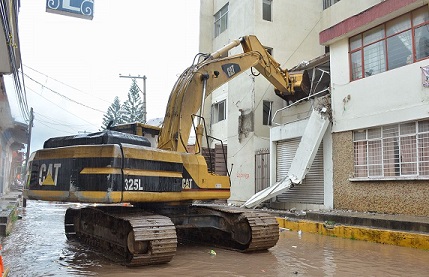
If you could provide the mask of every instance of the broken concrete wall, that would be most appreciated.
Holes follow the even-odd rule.
[[[241,142],[243,138],[247,138],[248,137],[250,133],[254,131],[254,112],[251,110],[244,110],[240,109],[240,113],[241,113],[238,119],[238,136],[239,142]]]

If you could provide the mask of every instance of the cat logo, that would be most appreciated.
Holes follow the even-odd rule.
[[[60,167],[61,167],[61,163],[57,163],[53,164],[41,164],[39,174],[39,185],[42,186],[42,185],[55,186],[57,185],[57,179]]]
[[[221,66],[221,67],[223,71],[227,76],[229,78],[233,77],[234,76],[241,71],[241,69],[239,65],[235,63],[229,63]]]
[[[192,187],[192,182],[193,182],[192,178],[183,178],[182,181],[182,189],[191,189]]]

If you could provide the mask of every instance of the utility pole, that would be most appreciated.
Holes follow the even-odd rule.
[[[28,127],[28,132],[27,147],[25,164],[26,174],[28,173],[27,171],[29,158],[30,154],[31,141],[32,127],[33,127],[34,115],[33,109],[31,106],[30,113],[30,117]],[[26,207],[26,200],[27,199],[23,198],[23,204],[22,202],[23,207]],[[30,176],[27,176],[27,178],[30,178]],[[26,185],[25,183],[24,186]]]
[[[30,117],[28,127],[28,134],[27,145],[26,158],[25,163],[25,167],[27,167],[30,154],[31,138],[32,129],[33,125],[34,116],[33,112],[33,108],[31,106],[30,113]]]
[[[145,125],[147,121],[146,114],[146,81],[147,77],[145,75],[141,76],[140,75],[136,76],[127,75],[129,76],[119,74],[119,77],[122,78],[140,79],[143,79],[143,89],[142,91],[138,85],[137,86],[138,88],[143,95],[143,122]]]

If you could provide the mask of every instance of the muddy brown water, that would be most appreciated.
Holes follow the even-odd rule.
[[[2,240],[3,250],[2,255],[5,266],[10,268],[9,276],[119,276],[123,277],[136,276],[302,276],[429,276],[429,251],[318,235],[285,230],[281,232],[279,241],[276,246],[265,252],[248,254],[200,245],[179,245],[176,255],[170,263],[163,265],[133,268],[128,268],[111,262],[92,249],[67,240],[64,234],[63,223],[65,210],[72,205],[35,201],[27,201],[27,207],[21,210],[22,219],[16,222],[11,234]]]

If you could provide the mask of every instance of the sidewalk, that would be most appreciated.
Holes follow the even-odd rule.
[[[370,213],[335,210],[327,211],[296,211],[292,212],[284,211],[272,211],[271,213],[276,214],[280,227],[295,231],[309,232],[324,235],[381,243],[415,248],[429,250],[429,217]]]
[[[18,208],[22,202],[22,192],[18,190],[13,190],[4,195],[0,197],[0,237],[4,237],[8,235],[12,229],[13,223],[17,218],[18,214]]]

